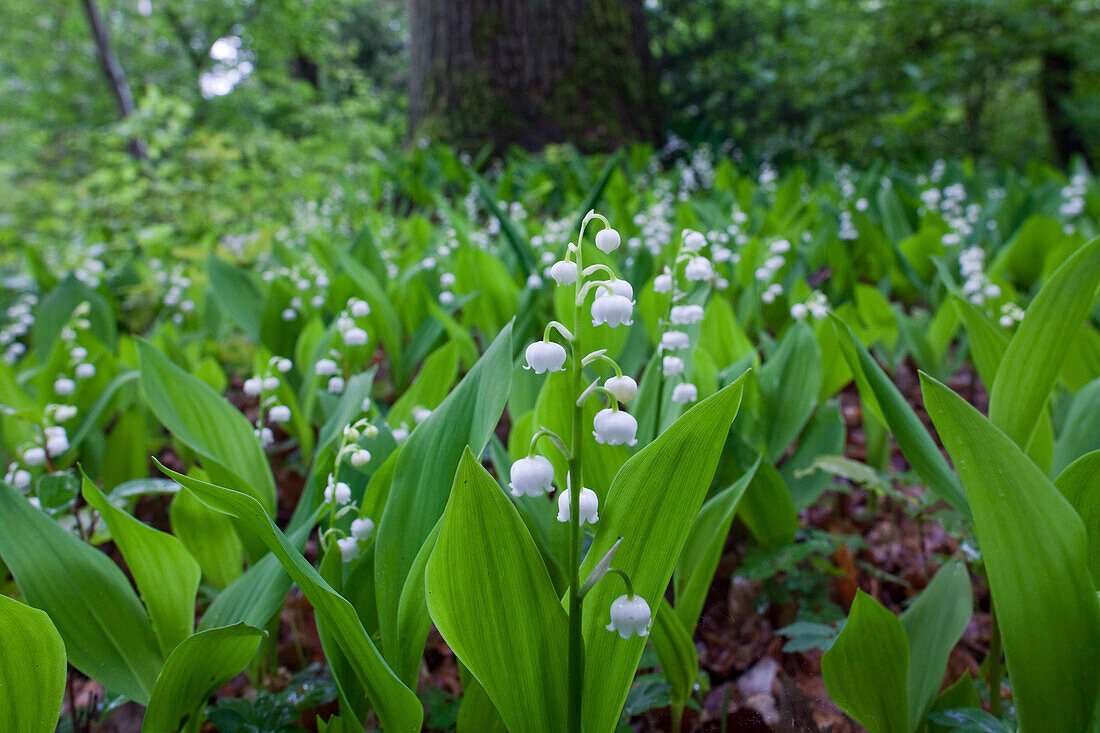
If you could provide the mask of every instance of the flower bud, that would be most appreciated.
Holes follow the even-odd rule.
[[[714,271],[710,262],[706,257],[698,256],[690,259],[685,268],[685,277],[691,281],[704,281],[713,277]]]
[[[363,328],[353,327],[343,332],[342,337],[345,345],[350,346],[361,346],[366,344],[368,340],[368,334]]]
[[[593,434],[597,443],[611,445],[625,445],[632,446],[637,443],[636,437],[638,426],[636,419],[628,413],[610,408],[606,408],[597,413],[593,421],[594,429]]]
[[[657,293],[668,293],[672,288],[672,274],[666,267],[665,271],[658,275],[654,280],[654,291]]]
[[[512,496],[539,496],[551,490],[554,476],[554,468],[548,459],[539,455],[522,458],[513,463],[510,472],[510,485]]]
[[[621,239],[620,235],[615,229],[607,228],[597,232],[595,239],[596,247],[606,254],[608,254],[620,247]]]
[[[359,548],[358,539],[354,537],[338,538],[337,544],[343,562],[347,563],[356,559],[359,554]]]
[[[621,596],[612,602],[610,610],[610,623],[606,626],[607,630],[616,632],[624,639],[628,639],[635,634],[641,637],[648,636],[652,616],[651,611],[645,599],[640,596],[627,594]]]
[[[689,348],[690,342],[689,335],[683,331],[667,331],[662,336],[660,344],[662,350],[670,351]]]
[[[583,487],[579,499],[579,524],[594,524],[599,521],[598,512],[598,498],[594,491]],[[558,510],[557,521],[566,523],[571,521],[571,489],[567,489],[559,493],[558,500]]]
[[[342,394],[345,388],[345,382],[343,378],[338,376],[335,376],[330,378],[327,385],[327,391],[332,394]]]
[[[269,376],[263,380],[262,385],[263,389],[268,391],[272,391],[277,390],[280,385],[280,381],[278,377],[274,376]]]
[[[685,364],[681,358],[674,356],[664,356],[662,360],[662,372],[664,377],[671,377],[681,374],[684,370]]]
[[[22,460],[25,465],[32,466],[36,466],[43,465],[46,460],[46,453],[45,449],[36,446],[28,449],[23,453]]]
[[[623,279],[617,279],[602,282],[596,292],[596,298],[606,297],[613,294],[622,296],[629,300],[633,299],[633,289],[630,283]]]
[[[697,401],[697,389],[695,385],[690,383],[682,383],[675,386],[671,397],[672,401],[678,403],[685,403]]]
[[[54,390],[57,395],[62,396],[72,395],[75,390],[75,382],[71,379],[65,377],[61,377],[56,380],[54,384]]]
[[[320,376],[332,376],[339,373],[339,366],[334,360],[326,358],[318,361],[315,366],[315,373]]]
[[[270,408],[268,415],[269,421],[276,423],[283,423],[288,422],[291,418],[291,412],[290,408],[284,405],[275,405]]]
[[[348,308],[350,314],[354,317],[358,318],[368,315],[371,311],[369,304],[365,300],[353,298],[349,303]]]
[[[92,377],[96,374],[96,369],[94,365],[90,363],[81,363],[76,366],[75,371],[75,376],[79,379],[87,379]]]
[[[564,370],[564,364],[567,356],[565,348],[556,342],[546,341],[536,341],[528,346],[525,353],[527,364],[525,368],[532,370],[538,375],[548,371],[556,372]]]
[[[370,462],[372,455],[367,449],[357,449],[351,453],[349,460],[354,467],[361,467],[368,464]]]
[[[628,402],[636,396],[638,391],[638,386],[635,380],[628,376],[618,376],[609,378],[605,382],[605,388],[613,394],[618,401],[623,402]]]
[[[691,230],[685,230],[683,237],[684,249],[690,251],[697,251],[703,248],[707,243],[703,234],[697,231]]]
[[[567,285],[575,283],[578,277],[578,269],[576,263],[563,260],[554,263],[550,269],[550,275],[560,287],[562,285]]]
[[[698,322],[702,320],[704,316],[704,311],[702,306],[693,304],[687,305],[673,306],[670,310],[670,319],[673,324],[680,325],[690,325]]]
[[[371,537],[375,528],[374,522],[369,518],[363,517],[353,520],[350,527],[351,533],[357,540],[364,541]]]
[[[593,319],[593,326],[605,324],[613,328],[622,325],[632,325],[632,319],[633,301],[621,295],[613,294],[595,298],[591,311]]]
[[[348,484],[344,482],[336,482],[330,473],[324,496],[326,503],[331,503],[335,502],[338,505],[343,505],[349,503],[351,499],[351,490]]]

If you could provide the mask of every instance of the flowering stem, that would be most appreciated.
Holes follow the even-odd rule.
[[[547,437],[558,449],[568,461],[571,457],[571,452],[564,444],[561,438],[554,432],[544,427],[540,427],[538,431],[533,435],[529,445],[528,457],[533,456],[536,448],[537,441],[543,437]]]
[[[568,605],[569,613],[568,640],[568,674],[567,711],[568,733],[581,733],[584,671],[584,647],[582,623],[582,600],[580,574],[580,496],[583,490],[583,480],[581,468],[581,455],[583,420],[583,408],[574,403],[573,412],[569,466],[570,496],[569,547],[569,564],[570,580]],[[580,327],[584,295],[583,277],[578,277],[575,284],[573,336],[570,340],[573,374],[573,394],[581,394],[583,387],[583,360],[580,345]],[[578,272],[583,272],[583,238],[588,216],[581,226],[576,252]]]

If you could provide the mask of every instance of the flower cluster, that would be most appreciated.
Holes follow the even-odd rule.
[[[349,484],[339,478],[342,466],[346,464],[354,470],[365,468],[373,458],[370,451],[363,447],[360,441],[364,438],[375,438],[379,432],[377,427],[370,423],[368,417],[363,417],[343,428],[332,470],[327,477],[323,497],[325,505],[329,508],[329,529],[323,536],[327,543],[329,535],[336,536],[335,541],[344,563],[351,562],[358,557],[368,540],[373,536],[375,525],[372,519],[362,515],[352,501],[352,490]],[[346,535],[336,526],[340,518],[353,513],[355,517],[350,524],[350,534]],[[364,411],[369,410],[369,404],[365,402],[363,406]]]
[[[254,431],[265,447],[270,447],[274,442],[273,430],[264,423],[280,424],[289,422],[292,416],[290,408],[280,402],[277,393],[283,383],[283,375],[287,374],[293,367],[291,360],[284,357],[274,356],[268,362],[264,370],[246,379],[243,384],[243,391],[247,396],[259,398],[260,410],[256,420]]]

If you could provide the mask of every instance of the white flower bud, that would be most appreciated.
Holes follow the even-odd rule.
[[[295,309],[288,307],[282,311],[281,316],[282,320],[288,322],[295,320],[297,317],[297,313]]]
[[[660,343],[661,349],[669,351],[689,348],[690,342],[689,335],[681,331],[668,331],[663,334]]]
[[[350,528],[351,533],[358,541],[364,541],[370,538],[374,532],[375,526],[374,522],[370,518],[362,517],[352,521]]]
[[[579,524],[594,524],[599,521],[598,510],[598,497],[594,491],[583,487],[579,499]],[[558,510],[557,521],[566,523],[571,521],[571,488],[560,492],[558,499]]]
[[[598,232],[595,236],[595,244],[598,249],[608,254],[615,250],[620,246],[621,240],[620,234],[614,229],[610,228],[606,228]]]
[[[612,294],[597,298],[593,303],[591,311],[593,319],[593,326],[605,324],[613,328],[622,325],[632,325],[633,301],[621,295]]]
[[[668,293],[672,288],[672,275],[667,271],[656,276],[654,280],[654,291],[657,293]]]
[[[685,230],[683,237],[684,249],[691,251],[698,251],[706,245],[706,240],[703,234],[697,231],[691,230]]]
[[[338,505],[344,505],[351,501],[351,488],[344,482],[336,482],[331,474],[330,474],[324,494],[325,503],[331,503],[335,502]]]
[[[578,277],[578,270],[576,262],[568,262],[563,260],[554,263],[550,269],[550,275],[560,287],[562,285],[567,285],[575,283]]]
[[[262,444],[265,448],[271,446],[274,442],[274,435],[272,430],[264,426],[258,434]]]
[[[638,387],[637,383],[633,378],[624,375],[608,378],[605,382],[604,387],[613,394],[618,401],[623,402],[628,402],[636,396],[638,391]]]
[[[284,358],[278,358],[275,363],[276,368],[279,372],[284,374],[288,372],[292,369],[293,365],[290,359]]]
[[[61,377],[56,380],[54,384],[54,390],[57,395],[64,396],[72,395],[75,390],[75,382],[71,379],[65,377]]]
[[[361,299],[353,298],[348,305],[348,309],[351,315],[356,318],[363,317],[369,314],[371,311],[369,304],[365,301]]]
[[[791,247],[791,243],[785,239],[781,239],[771,243],[769,246],[769,251],[773,254],[783,254],[790,251]]]
[[[536,341],[527,347],[525,354],[527,362],[526,369],[533,370],[537,375],[548,371],[555,372],[564,370],[564,364],[567,356],[565,348],[556,342],[548,341]]]
[[[280,385],[280,379],[276,376],[269,376],[264,378],[262,384],[263,389],[269,391],[274,391],[278,389]]]
[[[606,408],[597,413],[594,419],[594,428],[593,435],[598,443],[610,445],[625,445],[632,446],[637,443],[636,436],[638,425],[636,419],[628,413],[610,408]]]
[[[351,453],[349,460],[354,467],[361,467],[368,464],[370,462],[372,455],[368,450],[360,448]]]
[[[356,443],[360,438],[360,432],[353,425],[348,425],[343,428],[342,435],[346,443]]]
[[[11,472],[9,483],[16,489],[21,491],[27,489],[31,482],[32,477],[29,471],[22,469],[18,469]]]
[[[78,414],[78,408],[71,405],[58,405],[54,412],[54,419],[59,423],[68,421]]]
[[[337,545],[341,555],[342,561],[345,563],[351,562],[357,558],[359,554],[359,548],[358,539],[354,537],[346,537],[337,540]]]
[[[662,360],[662,372],[664,377],[671,377],[681,374],[684,370],[685,365],[682,358],[674,356],[664,356]]]
[[[641,637],[648,636],[652,617],[650,608],[644,598],[640,596],[622,595],[611,604],[610,613],[610,622],[605,629],[618,633],[624,639],[628,639],[635,634]]]
[[[96,367],[90,363],[81,363],[76,366],[75,371],[75,376],[79,379],[87,379],[93,377],[96,372]]]
[[[391,430],[392,436],[397,444],[401,443],[409,437],[409,429],[403,424]]]
[[[44,464],[47,456],[44,448],[35,446],[23,452],[22,461],[25,465],[32,466],[39,466]]]
[[[673,324],[680,325],[690,325],[698,322],[702,320],[704,316],[704,311],[701,305],[687,305],[673,306],[670,310],[670,319]]]
[[[606,297],[613,294],[623,296],[629,300],[633,299],[633,289],[630,283],[625,280],[616,278],[616,279],[602,282],[596,291],[596,299]]]
[[[551,490],[554,474],[554,468],[548,459],[540,455],[536,455],[519,459],[511,465],[509,486],[513,496],[539,496]]]
[[[685,277],[691,281],[704,281],[710,279],[714,273],[713,268],[710,262],[706,257],[698,256],[690,259],[685,268]]]
[[[671,398],[673,402],[684,403],[693,402],[697,400],[697,389],[695,385],[690,383],[682,383],[675,386]]]
[[[533,273],[529,275],[526,281],[526,286],[531,289],[537,289],[541,287],[542,283],[542,278],[537,274]]]
[[[343,332],[342,337],[345,345],[350,346],[361,346],[366,344],[368,340],[368,334],[363,328],[353,327]]]
[[[440,275],[440,283],[441,287],[445,288],[449,288],[455,285],[456,281],[456,276],[452,273],[447,272]]]
[[[329,379],[327,386],[327,391],[332,394],[342,394],[345,388],[345,382],[343,378],[338,376],[334,376]]]
[[[412,415],[414,422],[418,425],[424,422],[431,414],[431,410],[418,405],[412,411]]]
[[[790,315],[797,320],[804,320],[808,314],[808,307],[802,303],[794,303],[790,309]]]
[[[441,305],[447,306],[452,305],[455,301],[455,296],[453,292],[449,291],[444,291],[439,294],[439,301]]]
[[[290,408],[284,405],[275,405],[269,409],[268,417],[271,422],[278,423],[287,423],[291,418],[291,412]]]
[[[85,347],[77,346],[70,350],[70,356],[73,362],[83,362],[87,357],[88,353]]]

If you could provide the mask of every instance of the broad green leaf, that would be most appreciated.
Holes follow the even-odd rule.
[[[66,679],[66,655],[63,641],[46,613],[0,594],[0,658],[3,662],[0,666],[0,733],[52,733],[57,726],[62,704]]]
[[[566,635],[567,617],[532,539],[518,513],[501,489],[467,448],[459,466],[434,549],[428,561],[426,571],[427,604],[433,622],[456,655],[484,687],[509,730],[555,733],[566,729]]]
[[[463,689],[463,694],[459,707],[456,725],[456,733],[508,733],[499,713],[481,684],[468,671],[465,666],[460,664],[460,670]]]
[[[377,603],[383,646],[389,660],[401,659],[404,641],[398,636],[398,609],[400,597],[417,554],[443,512],[461,455],[468,445],[479,453],[486,444],[499,419],[508,395],[512,361],[511,327],[507,326],[497,336],[481,358],[453,391],[409,437],[398,452],[388,499],[379,521],[375,545],[375,560]]]
[[[597,534],[581,567],[581,577],[586,577],[620,537],[624,538],[614,558],[614,566],[631,576],[635,591],[655,609],[667,587],[694,520],[710,486],[726,438],[739,406],[746,373],[732,384],[692,407],[660,436],[629,459],[619,471],[601,508]],[[613,578],[605,578],[585,596],[583,622],[586,647],[583,716],[589,733],[613,731],[646,641],[640,637],[624,640],[606,629],[611,602],[624,590]]]
[[[942,567],[901,617],[901,622],[907,635],[909,644],[909,663],[907,680],[909,723],[909,731],[915,731],[941,687],[950,652],[966,629],[972,614],[973,601],[969,575],[965,566],[959,562],[951,562]]]
[[[675,612],[684,628],[692,633],[700,615],[739,503],[763,460],[761,456],[751,468],[733,483],[706,501],[695,520],[675,568],[674,578],[675,598]]]
[[[264,300],[254,282],[247,272],[236,265],[223,260],[212,252],[207,261],[207,270],[210,282],[210,291],[214,301],[232,323],[254,340],[259,340],[263,312]]]
[[[846,339],[851,348],[844,350],[859,383],[861,396],[872,398],[884,421],[889,427],[900,449],[915,471],[934,493],[962,513],[969,514],[968,502],[957,477],[948,464],[928,431],[909,405],[906,399],[869,353],[842,321],[834,318],[834,324],[840,332],[842,344]]]
[[[1096,419],[1100,412],[1100,379],[1096,379],[1079,390],[1073,397],[1055,446],[1053,457],[1053,472],[1057,474],[1081,456],[1091,451],[1100,450],[1100,420]]]
[[[157,418],[174,437],[207,460],[204,467],[215,480],[230,482],[258,500],[268,514],[273,516],[276,503],[275,486],[265,453],[247,418],[215,391],[174,364],[147,342],[138,341],[143,389],[147,403]]]
[[[806,324],[796,323],[788,332],[771,358],[761,367],[757,380],[762,396],[761,419],[764,425],[765,456],[769,462],[776,462],[802,430],[812,414],[821,385],[822,371],[822,354],[812,331]]]
[[[176,537],[150,527],[113,505],[85,474],[83,478],[83,495],[85,500],[100,513],[124,559],[148,612],[151,624],[160,644],[161,653],[167,657],[178,644],[194,632],[195,600],[201,574],[199,565]]]
[[[692,630],[696,622],[697,616],[691,619],[692,629],[687,627],[675,609],[662,597],[652,625],[650,640],[658,656],[663,675],[670,686],[670,697],[674,703],[684,704],[690,696],[699,673],[697,652],[692,637]]]
[[[505,234],[505,239],[517,257],[524,275],[528,276],[537,272],[538,266],[531,246],[526,236],[522,231],[500,207],[489,183],[471,169],[468,173],[478,189],[482,199],[493,216],[497,218],[501,225],[501,231]]]
[[[448,342],[427,356],[411,386],[394,403],[387,415],[387,422],[394,427],[403,422],[413,424],[412,412],[416,407],[434,409],[446,398],[454,384],[458,374],[458,345],[454,342]]]
[[[1086,531],[1088,550],[1088,567],[1095,587],[1100,591],[1100,450],[1096,450],[1082,456],[1067,467],[1055,480],[1054,484],[1077,513],[1081,519]]]
[[[821,666],[825,687],[833,701],[846,713],[872,733],[909,733],[907,705],[907,678],[909,663],[909,648],[902,621],[863,591],[859,589],[844,628],[831,647],[822,657]]]
[[[967,300],[956,294],[952,296],[952,301],[964,323],[969,340],[970,354],[982,380],[989,389],[994,383],[998,369],[1010,342],[1010,338],[997,326],[992,323],[986,314]]]
[[[231,519],[225,514],[212,510],[187,491],[178,491],[169,507],[169,517],[173,533],[197,562],[209,584],[223,590],[243,573],[243,546]]]
[[[1100,610],[1088,568],[1087,538],[1081,519],[1044,474],[1021,451],[1017,444],[947,387],[922,374],[922,389],[927,409],[959,473],[970,500],[976,531],[998,617],[1020,725],[1022,730],[1091,730],[1100,682],[1100,662],[1093,651],[1100,646]]]
[[[107,556],[61,528],[54,520],[35,508],[13,488],[0,481],[0,557],[10,570],[27,602],[48,614],[65,642],[69,660],[73,666],[104,685],[142,704],[147,703],[163,659],[146,611],[123,573]]]
[[[118,375],[108,384],[98,396],[95,402],[84,415],[81,424],[69,437],[69,448],[60,460],[66,462],[75,456],[78,448],[96,426],[105,411],[119,390],[131,382],[137,379],[139,375],[137,371],[128,371]]]
[[[200,631],[183,641],[168,658],[157,679],[142,726],[142,733],[175,733],[193,724],[197,716],[201,716],[207,700],[226,682],[238,674],[251,660],[265,631],[243,624]]]
[[[327,584],[313,567],[266,514],[257,500],[247,494],[194,479],[161,466],[161,470],[213,508],[239,518],[261,539],[309,600],[316,614],[323,619],[363,685],[385,731],[419,731],[424,712],[415,694],[401,683],[384,661],[359,620],[353,607]]]
[[[738,517],[761,546],[774,548],[794,542],[798,524],[798,513],[782,476],[771,463],[761,463],[738,504]]]
[[[1063,362],[1094,303],[1097,289],[1100,284],[1100,237],[1077,251],[1050,277],[1030,304],[1004,355],[990,393],[990,421],[1018,445],[1026,449],[1041,418],[1049,395],[1062,368]]]

